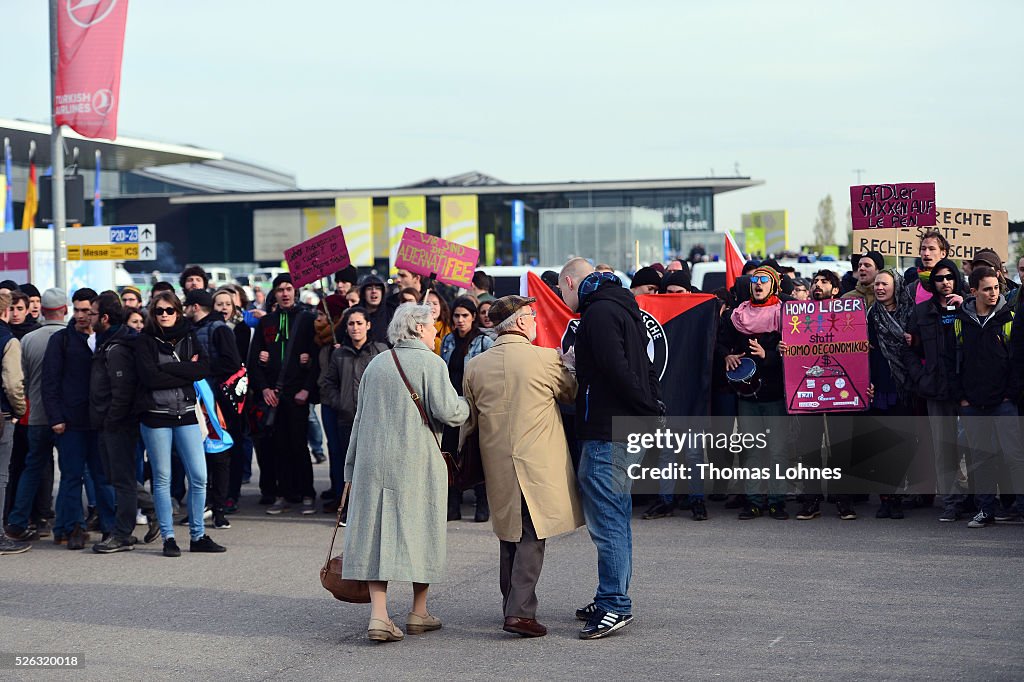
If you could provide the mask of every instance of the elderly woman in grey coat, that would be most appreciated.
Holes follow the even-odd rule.
[[[343,577],[368,581],[372,607],[367,636],[374,641],[399,641],[405,634],[390,620],[387,607],[387,586],[389,581],[413,582],[413,607],[407,618],[407,629],[412,635],[441,628],[441,621],[427,612],[428,584],[443,580],[446,560],[446,521],[447,469],[435,439],[445,425],[458,427],[469,417],[469,405],[452,387],[444,361],[433,352],[436,332],[430,306],[409,304],[397,308],[387,332],[405,374],[431,420],[431,428],[426,427],[389,351],[376,356],[365,369],[358,393],[357,408],[345,464],[346,489],[350,489],[348,523],[345,539]]]

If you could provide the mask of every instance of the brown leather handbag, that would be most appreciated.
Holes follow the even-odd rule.
[[[370,602],[368,581],[347,579],[342,577],[343,557],[342,553],[332,558],[332,553],[348,492],[347,487],[343,494],[333,532],[331,542],[325,563],[320,570],[320,579],[322,584],[336,599],[346,602],[364,604]]]
[[[457,460],[449,453],[443,451],[439,441],[424,407],[420,396],[416,393],[403,370],[395,350],[391,349],[391,354],[400,375],[409,393],[419,412],[422,421],[431,433],[446,465],[448,477],[448,484],[452,487],[457,487],[460,476],[460,466]]]

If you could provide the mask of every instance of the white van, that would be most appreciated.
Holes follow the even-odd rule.
[[[693,287],[707,293],[711,293],[717,289],[726,287],[726,265],[724,261],[695,263],[692,267],[691,274],[691,283]],[[849,260],[821,261],[803,263],[793,259],[783,259],[778,262],[781,267],[793,267],[801,278],[811,280],[816,272],[823,270],[830,270],[834,272],[841,278],[847,272],[852,271],[852,266]]]
[[[553,266],[478,266],[477,270],[481,270],[494,279],[494,297],[499,297],[516,294],[525,295],[526,281],[525,277],[528,272],[533,272],[538,278],[546,271],[550,270],[558,273],[563,265]],[[631,283],[631,278],[621,271],[616,270],[615,274],[619,277],[625,287],[629,287]]]

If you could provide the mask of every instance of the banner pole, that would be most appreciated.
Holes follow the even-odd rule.
[[[51,112],[51,160],[52,170],[51,179],[54,238],[54,267],[56,287],[66,291],[66,266],[65,233],[66,225],[64,171],[64,155],[62,129],[56,122],[56,78],[60,55],[57,28],[60,0],[49,0],[50,68],[51,99],[49,107]]]

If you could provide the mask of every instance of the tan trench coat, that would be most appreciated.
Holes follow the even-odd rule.
[[[498,337],[492,348],[467,362],[464,380],[464,394],[470,406],[470,418],[462,428],[461,441],[478,428],[493,530],[501,541],[520,542],[522,535],[521,503],[524,497],[539,539],[543,539],[571,531],[584,525],[572,466],[556,401],[572,403],[577,389],[576,381],[562,364],[556,350],[534,346],[523,336],[506,334]]]

